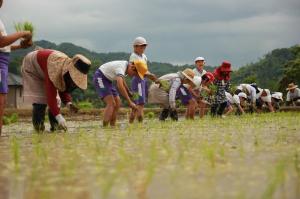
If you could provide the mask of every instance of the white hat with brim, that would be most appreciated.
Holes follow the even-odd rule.
[[[200,61],[204,61],[206,60],[202,57],[198,57],[196,58],[195,58],[194,62]]]
[[[148,44],[145,38],[141,37],[137,37],[137,39],[136,37],[133,43],[134,46],[137,46],[148,45]]]
[[[283,94],[280,92],[276,92],[272,94],[272,98],[273,98],[283,101],[283,96],[282,98]]]

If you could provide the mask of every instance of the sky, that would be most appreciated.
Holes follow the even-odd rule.
[[[218,66],[223,60],[229,60],[235,68],[249,63],[254,62],[267,53],[276,48],[289,47],[300,43],[300,0],[294,0],[163,0],[150,0],[146,1],[138,0],[29,0],[5,0],[0,12],[0,16],[9,33],[14,32],[13,23],[23,21],[31,21],[36,27],[36,40],[43,39],[57,43],[66,42],[71,42],[97,52],[131,52],[133,39],[138,36],[142,36],[146,38],[149,44],[146,50],[146,55],[150,61],[168,62],[175,64],[192,64],[196,56],[204,56],[208,65]]]

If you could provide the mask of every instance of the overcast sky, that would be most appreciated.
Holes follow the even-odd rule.
[[[144,36],[149,43],[146,53],[149,60],[181,64],[186,63],[192,64],[195,56],[202,56],[206,58],[208,65],[216,65],[225,59],[231,61],[235,67],[254,61],[274,48],[287,47],[300,43],[300,0],[294,0],[160,0],[151,0],[145,1],[135,0],[26,0],[4,0],[4,4],[0,12],[1,19],[5,24],[9,32],[14,31],[12,23],[27,20],[33,22],[37,30],[36,39],[44,39],[57,43],[70,42],[98,52],[130,52],[133,39],[137,36]]]

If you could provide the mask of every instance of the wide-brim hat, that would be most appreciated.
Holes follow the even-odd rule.
[[[69,73],[73,81],[79,88],[83,90],[87,89],[87,84],[88,72],[91,65],[91,61],[83,55],[77,54],[72,59],[72,64],[69,65],[68,70]]]
[[[283,101],[283,93],[279,92],[276,92],[272,94],[272,98],[273,98]]]
[[[49,78],[55,87],[57,89],[61,92],[65,91],[66,89],[66,85],[64,79],[64,75],[69,72],[70,76],[72,80],[79,88],[83,89],[83,90],[87,88],[87,74],[91,64],[90,60],[85,57],[82,55],[76,55],[72,58],[70,58],[65,54],[59,51],[54,50],[49,56],[47,60],[47,66]]]
[[[183,72],[182,70],[182,75],[186,78],[191,81],[192,84],[195,84],[193,83],[193,79],[195,75],[195,74],[193,70],[189,68],[185,69]]]
[[[285,90],[291,90],[299,87],[298,86],[298,85],[293,84],[295,83],[291,83],[287,86],[289,87]]]
[[[144,77],[148,72],[148,68],[147,63],[143,60],[135,60],[133,61],[134,67],[135,67],[138,74],[141,79],[144,79]]]
[[[232,72],[231,67],[231,63],[228,61],[223,61],[220,67],[220,71],[223,72]]]

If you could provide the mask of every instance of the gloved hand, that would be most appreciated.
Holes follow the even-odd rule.
[[[78,113],[79,109],[79,108],[74,105],[70,102],[69,103],[68,102],[66,106],[69,108],[69,109],[71,113]]]
[[[65,131],[67,131],[67,126],[66,121],[62,115],[60,114],[59,114],[56,116],[55,117],[57,121],[59,126],[59,128],[61,128]]]

